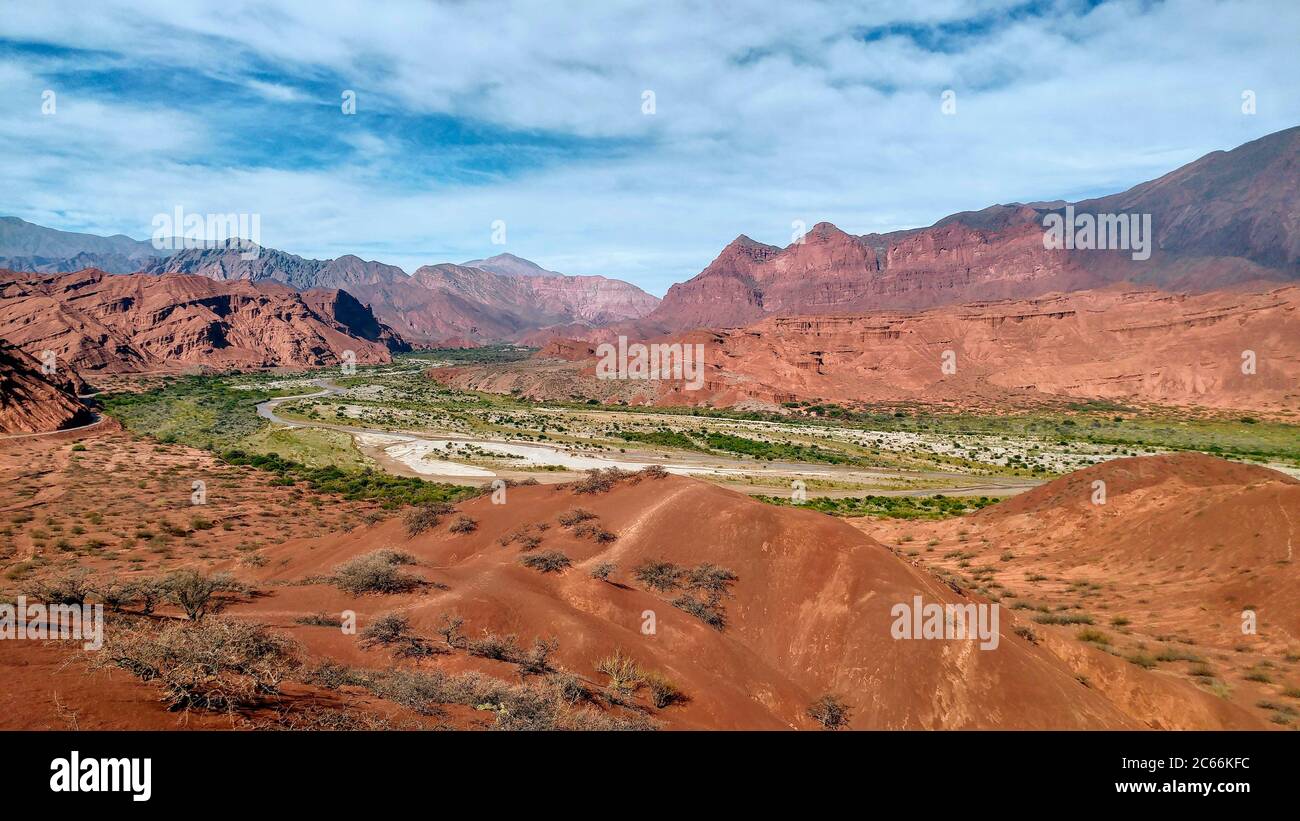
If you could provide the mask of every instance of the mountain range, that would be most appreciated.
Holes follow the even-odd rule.
[[[1051,293],[1094,289],[1121,282],[1149,285],[1170,292],[1193,292],[1300,280],[1300,126],[1257,139],[1229,151],[1216,151],[1159,178],[1113,195],[1070,203],[1062,201],[1006,204],[948,216],[928,227],[856,236],[823,221],[784,249],[739,236],[693,279],[672,286],[662,301],[629,283],[602,276],[567,276],[508,253],[465,262],[424,265],[409,276],[402,268],[349,255],[319,261],[264,247],[253,260],[230,242],[164,254],[143,241],[56,231],[9,217],[0,219],[0,262],[37,274],[73,271],[92,265],[107,271],[199,275],[215,281],[277,282],[297,291],[341,289],[369,307],[375,318],[409,341],[426,345],[470,345],[506,341],[543,345],[555,337],[599,341],[620,334],[644,338],[698,328],[742,327],[769,318],[922,309],[990,300],[1028,299]],[[1051,219],[1131,215],[1150,222],[1148,252],[1047,248],[1044,227]]]

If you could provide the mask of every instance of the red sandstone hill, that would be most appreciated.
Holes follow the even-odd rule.
[[[706,364],[705,388],[691,392],[675,381],[655,382],[650,396],[659,404],[733,405],[748,399],[775,403],[804,399],[838,402],[915,402],[971,407],[1034,405],[1059,396],[1268,412],[1292,410],[1300,404],[1300,287],[1287,287],[1261,293],[1229,292],[1183,295],[1116,287],[1029,300],[981,303],[915,312],[880,312],[854,316],[772,317],[745,328],[664,336],[660,340],[703,344]],[[556,379],[556,373],[518,364],[466,367],[435,372],[435,376],[459,387],[499,391],[518,389],[535,398],[568,398],[572,395],[632,400],[609,391],[635,391],[640,398],[649,383],[595,379],[594,347],[583,341],[554,341],[536,357],[570,361],[568,384]],[[1255,373],[1243,373],[1243,352],[1254,353]],[[956,373],[945,373],[941,364],[951,350]]]
[[[450,532],[450,519],[414,537],[397,519],[318,539],[293,541],[267,548],[263,569],[231,568],[275,592],[231,611],[293,630],[313,655],[368,669],[396,663],[383,649],[367,649],[339,631],[294,629],[299,613],[357,611],[362,627],[384,612],[400,611],[417,633],[435,638],[444,613],[463,618],[465,636],[514,634],[525,645],[537,637],[558,639],[554,662],[599,685],[596,660],[620,649],[642,668],[669,676],[690,700],[655,712],[654,719],[676,728],[812,728],[806,709],[820,694],[835,693],[852,706],[853,728],[1051,728],[1244,727],[1261,724],[1238,708],[1187,684],[1154,675],[1099,652],[1069,663],[1004,627],[997,648],[982,650],[969,641],[901,640],[891,636],[892,608],[919,595],[928,604],[976,602],[908,564],[845,522],[814,512],[768,506],[744,496],[691,478],[639,478],[619,480],[609,491],[583,495],[564,485],[513,488],[502,506],[485,497],[458,506],[479,525],[470,533]],[[657,559],[691,567],[707,562],[734,572],[736,579],[721,601],[726,625],[718,630],[670,603],[682,591],[659,593],[646,589],[631,571]],[[416,563],[405,568],[436,585],[408,594],[353,596],[318,581],[340,563],[383,547],[409,552]],[[453,655],[397,664],[454,671],[471,670],[508,679],[516,674],[509,663]],[[560,513],[582,506],[618,538],[605,544],[561,526]],[[522,556],[558,550],[573,562],[566,571],[546,574],[520,564]],[[525,527],[542,536],[540,545],[527,552],[499,540]],[[1105,692],[1079,682],[1074,666],[1084,664],[1117,685]],[[592,578],[590,570],[603,561],[617,566],[607,582]],[[642,632],[648,611],[656,617],[653,634]]]
[[[974,586],[995,582],[999,591],[1012,591],[1015,618],[1037,632],[1040,642],[1065,658],[1079,659],[1089,642],[1136,664],[1198,684],[1282,727],[1289,724],[1286,692],[1295,686],[1293,662],[1300,639],[1300,578],[1295,571],[1296,549],[1300,544],[1300,481],[1273,470],[1193,453],[1113,460],[1080,470],[968,516],[934,523],[852,520],[864,532],[892,542],[902,538],[928,546],[915,560],[928,569],[959,580],[974,567],[994,570]],[[1092,618],[1089,633],[1067,622],[1057,627],[1048,613],[1071,613]],[[1084,671],[1096,687],[1106,687],[1104,678]]]
[[[622,326],[631,337],[688,329],[741,326],[769,316],[821,315],[883,309],[916,309],[983,300],[1031,297],[1055,291],[1083,290],[1126,280],[1178,291],[1204,291],[1250,281],[1290,282],[1300,278],[1300,223],[1292,217],[1300,207],[1300,126],[1260,138],[1228,152],[1217,151],[1160,178],[1116,195],[1075,203],[1077,213],[1149,213],[1155,238],[1150,260],[1134,260],[1128,251],[1047,250],[1043,243],[1043,217],[1063,211],[1064,203],[1010,204],[949,216],[926,228],[855,237],[826,222],[814,226],[801,241],[780,249],[740,236],[695,278],[671,287],[661,304],[642,321]],[[597,331],[586,338],[605,338]]]
[[[0,434],[47,432],[91,422],[91,415],[77,399],[77,382],[65,373],[61,376],[43,374],[40,363],[20,349],[0,339]]]
[[[407,344],[346,293],[324,290],[301,294],[276,283],[222,282],[195,276],[110,275],[93,269],[70,274],[25,274],[0,271],[0,336],[35,356],[48,349],[56,352],[59,362],[84,373],[164,370],[190,365],[224,368],[327,365],[341,362],[345,351],[354,351],[358,364],[389,362],[391,349],[407,349]]]

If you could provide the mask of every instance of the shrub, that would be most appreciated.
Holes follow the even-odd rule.
[[[490,659],[511,662],[518,660],[522,655],[517,643],[517,638],[516,634],[498,635],[484,629],[480,638],[469,641],[466,646],[467,651],[473,655]]]
[[[88,571],[80,568],[63,571],[31,581],[25,586],[24,591],[27,597],[48,604],[82,605],[88,596],[94,592],[93,583]]]
[[[104,646],[92,661],[92,666],[122,668],[143,680],[160,682],[164,690],[163,700],[170,709],[232,710],[256,705],[263,696],[278,693],[281,682],[298,668],[297,648],[290,640],[270,631],[263,625],[214,618],[198,622],[171,622],[159,629],[148,626],[107,630]]]
[[[295,619],[295,623],[308,626],[336,627],[341,627],[342,623],[341,619],[337,617],[331,616],[323,612],[319,612],[314,614]]]
[[[463,624],[463,619],[457,616],[443,614],[436,630],[443,638],[449,648],[456,648],[464,646],[466,642],[460,631]]]
[[[323,661],[306,672],[302,679],[304,683],[310,684],[332,690],[336,690],[344,685],[363,685],[367,680],[365,676],[352,668],[332,661]]]
[[[587,472],[585,477],[572,483],[569,488],[574,492],[581,494],[593,494],[606,492],[621,480],[629,476],[628,472],[615,467],[604,469],[595,469]]]
[[[167,590],[162,580],[158,579],[144,578],[132,580],[129,584],[129,592],[130,600],[139,603],[142,614],[149,615],[153,613],[157,605],[167,597]]]
[[[633,570],[634,578],[649,589],[664,592],[673,590],[680,586],[681,578],[685,571],[681,568],[671,563],[660,560],[648,560]]]
[[[133,583],[110,576],[105,578],[94,581],[91,586],[93,592],[110,612],[120,612],[124,606],[133,601]]]
[[[425,639],[413,633],[408,619],[396,613],[389,613],[381,616],[365,628],[361,634],[361,647],[368,648],[378,645],[395,646],[396,654],[400,657],[411,657],[424,656],[446,651],[436,649]]]
[[[1076,638],[1081,641],[1101,645],[1107,645],[1111,644],[1111,639],[1108,635],[1101,631],[1090,628],[1084,628],[1076,633]]]
[[[1013,632],[1027,641],[1032,644],[1038,644],[1038,639],[1037,634],[1029,626],[1016,626]]]
[[[609,581],[609,578],[616,569],[616,565],[611,562],[600,562],[591,569],[590,574],[591,578],[603,581]]]
[[[520,654],[517,660],[521,676],[534,675],[543,675],[552,671],[549,660],[550,656],[559,649],[558,639],[552,638],[543,640],[539,638],[534,640],[533,646],[525,653]]]
[[[163,579],[162,586],[166,592],[167,600],[184,610],[188,618],[193,621],[201,619],[212,609],[220,603],[215,594],[226,592],[242,593],[246,589],[228,573],[217,573],[207,577],[192,568],[173,572]]]
[[[807,712],[808,716],[819,723],[824,729],[836,730],[847,726],[850,719],[851,707],[832,694],[825,694],[812,703]]]
[[[583,522],[597,518],[595,514],[583,508],[574,508],[560,514],[558,518],[559,523],[565,527],[572,527]]]
[[[572,564],[571,560],[564,554],[557,551],[547,551],[540,553],[525,555],[520,560],[522,564],[543,573],[561,572],[569,568]]]
[[[703,563],[689,570],[686,576],[686,585],[689,590],[703,590],[713,594],[717,594],[727,591],[727,585],[738,580],[738,576],[729,569],[707,563]]]
[[[355,595],[370,593],[392,594],[408,592],[427,584],[421,578],[399,571],[398,566],[413,563],[413,559],[407,554],[389,550],[378,550],[354,558],[336,567],[330,581],[345,592]]]
[[[650,672],[645,675],[645,683],[650,692],[651,703],[658,709],[663,709],[674,704],[686,701],[685,694],[669,679],[660,672]]]
[[[718,604],[716,599],[701,601],[687,592],[672,600],[672,605],[694,616],[714,628],[721,631],[726,627],[725,613]]]
[[[408,536],[414,537],[438,525],[441,521],[441,517],[452,510],[452,506],[446,503],[436,502],[417,506],[408,512],[405,517],[406,528]]]
[[[573,528],[573,533],[580,538],[590,538],[599,543],[604,544],[610,543],[616,540],[617,535],[593,523],[582,523]]]
[[[450,532],[455,533],[467,533],[474,532],[477,528],[477,522],[473,519],[464,515],[460,515],[453,521],[449,527]]]
[[[621,649],[617,649],[612,653],[602,658],[595,664],[596,671],[608,677],[608,687],[615,692],[622,694],[629,694],[635,691],[644,681],[644,677],[635,660],[623,653]]]

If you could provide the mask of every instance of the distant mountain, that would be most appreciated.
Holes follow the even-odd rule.
[[[185,365],[225,368],[332,365],[343,362],[347,351],[352,351],[358,364],[389,362],[391,352],[410,348],[393,330],[377,322],[369,310],[346,292],[313,289],[300,293],[275,282],[220,282],[204,277],[176,275],[112,275],[94,269],[66,274],[37,274],[0,271],[0,337],[38,358],[46,351],[53,351],[61,367],[68,366],[83,374],[170,370]]]
[[[557,272],[545,269],[531,261],[508,253],[503,253],[484,259],[471,260],[460,264],[464,267],[476,268],[507,276],[530,276],[561,277],[566,275]]]
[[[38,272],[64,272],[93,267],[116,273],[134,272],[159,257],[171,252],[155,250],[150,242],[133,239],[124,235],[106,237],[90,234],[61,231],[34,224],[16,217],[0,217],[0,268]]]
[[[399,268],[349,255],[330,260],[313,260],[263,247],[255,259],[244,259],[239,248],[225,248],[183,250],[168,258],[152,261],[144,270],[148,273],[190,273],[219,280],[276,281],[300,290],[322,287],[345,290],[370,305],[377,317],[397,329],[405,338],[426,343],[475,344],[490,341],[507,341],[548,326],[576,323],[594,327],[644,316],[658,304],[657,298],[628,283],[599,276],[569,276],[547,271],[528,261],[505,254],[492,259],[499,261],[509,256],[515,269],[543,271],[539,275],[503,274],[481,268],[444,264],[425,266],[409,276]]]
[[[695,278],[672,286],[657,310],[627,328],[643,335],[691,328],[739,326],[771,316],[814,315],[889,309],[911,310],[983,300],[1031,297],[1055,291],[1074,291],[1126,280],[1178,291],[1204,291],[1252,281],[1292,282],[1300,278],[1300,130],[1299,126],[1264,137],[1229,151],[1216,151],[1162,177],[1117,194],[1071,204],[1071,214],[1148,214],[1154,239],[1149,259],[1136,259],[1130,250],[1052,250],[1043,246],[1045,218],[1065,214],[1066,202],[998,205],[945,217],[929,227],[855,237],[826,222],[816,225],[801,241],[782,248],[763,244],[741,235]]]

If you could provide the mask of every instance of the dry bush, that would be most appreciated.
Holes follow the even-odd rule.
[[[449,532],[461,534],[474,532],[478,526],[476,520],[464,515],[460,515],[453,521],[449,527]]]
[[[574,535],[580,538],[590,538],[599,543],[604,544],[610,543],[616,540],[617,535],[605,529],[594,523],[588,522],[580,524],[573,528]]]
[[[536,638],[531,648],[526,652],[520,654],[516,660],[521,676],[534,675],[543,675],[553,671],[549,659],[559,648],[559,641],[553,637],[549,639]]]
[[[490,659],[511,662],[515,662],[522,656],[516,634],[499,635],[484,629],[480,638],[469,640],[465,645],[465,649],[472,655]]]
[[[419,724],[411,721],[394,722],[384,717],[358,710],[321,707],[317,705],[308,705],[303,707],[296,707],[279,714],[274,720],[254,723],[252,728],[262,730],[320,731],[381,731],[422,729]]]
[[[818,722],[824,729],[837,730],[847,726],[850,718],[851,710],[850,706],[832,694],[825,694],[817,699],[808,709],[807,713],[809,717]]]
[[[411,564],[415,561],[409,554],[390,550],[378,550],[354,558],[336,567],[329,581],[352,596],[373,593],[390,594],[407,592],[426,585],[425,581],[416,576],[401,572],[398,566]]]
[[[588,471],[585,477],[570,484],[569,488],[575,493],[584,494],[593,494],[606,492],[613,488],[617,483],[630,475],[627,471],[614,467],[604,469],[595,469]]]
[[[651,703],[658,709],[663,709],[674,704],[683,703],[688,700],[684,693],[669,679],[661,673],[654,670],[645,674],[644,678],[646,686],[650,692]]]
[[[686,612],[718,630],[722,630],[726,627],[725,613],[718,603],[716,599],[701,601],[689,593],[685,593],[672,600],[671,605]]]
[[[448,648],[458,648],[466,646],[466,641],[461,631],[464,621],[461,617],[443,613],[436,631],[443,637]]]
[[[540,553],[525,555],[519,560],[522,564],[543,573],[562,572],[572,565],[571,560],[563,553],[556,551],[548,551]]]
[[[598,563],[591,569],[590,574],[591,578],[603,581],[608,581],[613,572],[618,568],[615,563],[606,561]]]
[[[617,649],[612,653],[598,660],[595,665],[596,671],[608,677],[608,687],[615,692],[622,694],[629,694],[635,691],[644,681],[644,676],[635,660],[623,653],[622,649]]]
[[[658,560],[647,560],[633,570],[633,575],[636,580],[649,589],[661,592],[668,592],[679,587],[685,570],[669,562]]]
[[[150,625],[128,626],[122,622],[115,622],[105,636],[104,646],[92,659],[92,666],[98,668],[115,667],[126,670],[144,681],[158,681],[164,689],[163,701],[172,709],[233,710],[258,704],[265,696],[277,694],[281,683],[299,667],[296,645],[289,639],[258,624],[214,618],[191,622],[170,622],[159,629]]]
[[[598,518],[595,514],[583,508],[574,508],[559,514],[558,519],[559,523],[565,527],[572,527],[583,522]]]
[[[523,551],[533,550],[541,543],[542,537],[532,532],[534,529],[543,530],[538,525],[530,524],[525,524],[515,530],[500,537],[498,543],[503,546],[507,546],[518,543]]]
[[[408,618],[396,613],[388,613],[381,616],[361,632],[361,646],[366,649],[378,645],[393,646],[398,657],[416,657],[448,652],[434,646],[426,639],[414,633]]]
[[[143,578],[130,581],[128,595],[131,602],[139,604],[141,612],[145,615],[151,615],[158,604],[167,598],[168,592],[162,580],[154,578]]]
[[[28,598],[48,604],[83,605],[87,597],[94,592],[93,581],[88,571],[81,567],[57,572],[52,574],[28,581],[22,590]]]
[[[306,683],[332,690],[336,690],[343,686],[356,685],[364,686],[370,679],[362,672],[338,663],[326,660],[309,669],[303,676],[301,680]]]
[[[727,592],[729,584],[738,580],[738,576],[732,570],[707,563],[703,563],[687,571],[685,582],[687,588],[691,590],[703,590],[712,595]]]
[[[446,503],[439,502],[420,505],[408,512],[404,519],[408,536],[414,537],[438,525],[442,516],[452,511],[453,507]]]
[[[115,575],[93,580],[91,587],[93,593],[104,605],[109,612],[120,612],[122,608],[134,601],[135,597],[132,582],[118,579]]]
[[[208,577],[190,568],[171,573],[162,580],[162,586],[166,593],[167,600],[184,610],[189,619],[197,621],[222,603],[217,597],[217,593],[230,593],[243,594],[249,592],[246,586],[238,582],[228,573],[215,573]]]

